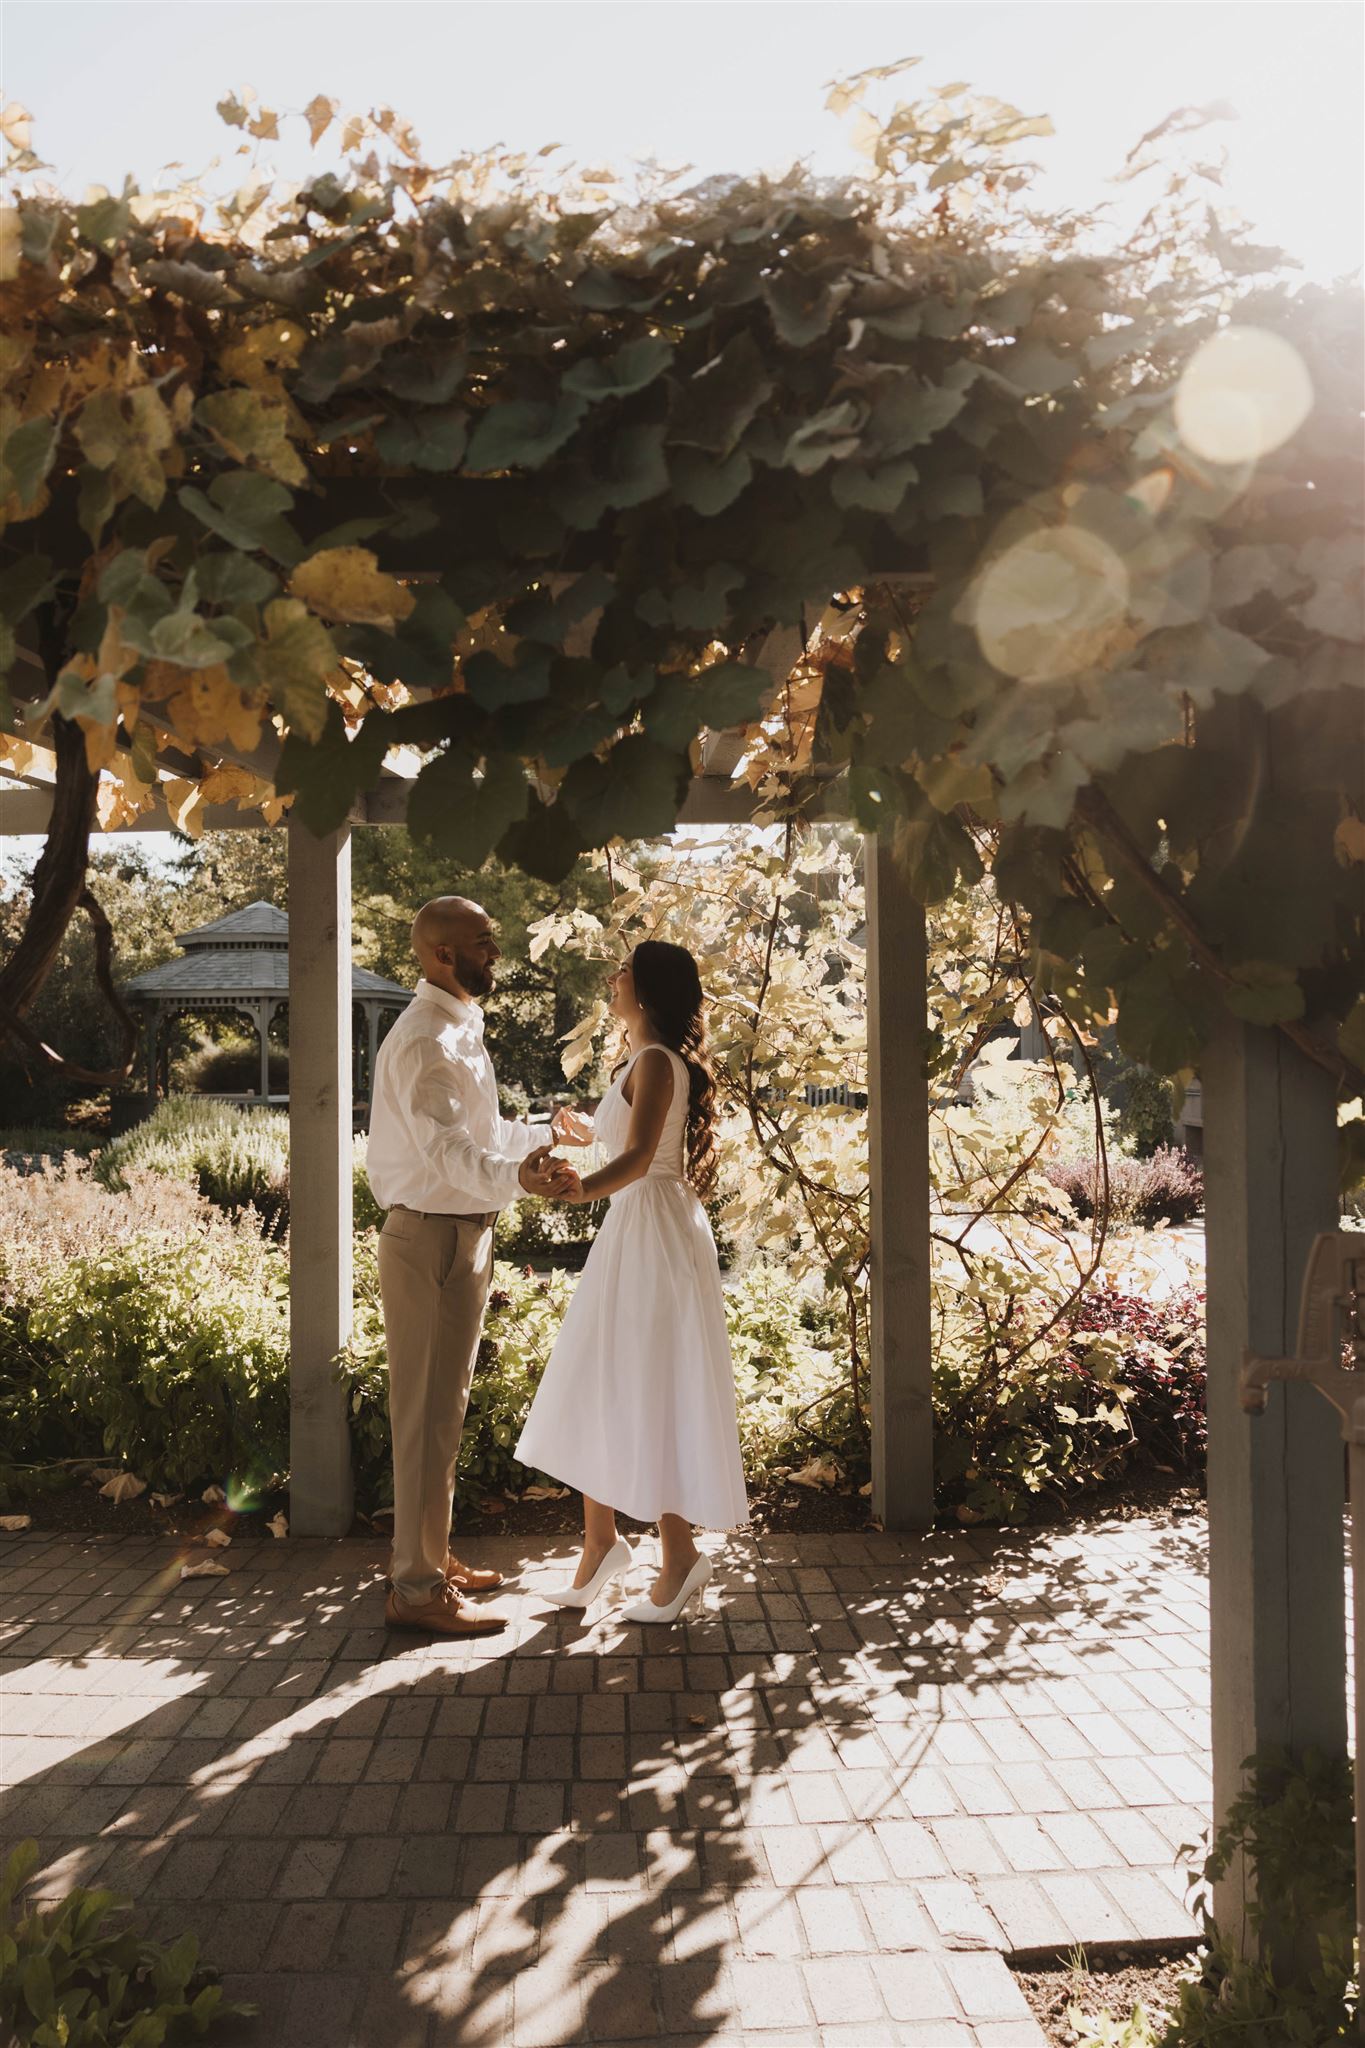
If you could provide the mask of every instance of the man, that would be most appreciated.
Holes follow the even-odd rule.
[[[388,1213],[380,1236],[378,1261],[389,1364],[394,1487],[394,1538],[387,1624],[449,1636],[490,1633],[504,1626],[505,1617],[465,1605],[461,1595],[500,1585],[500,1573],[469,1568],[449,1551],[456,1464],[492,1269],[494,1224],[499,1210],[521,1193],[551,1199],[576,1190],[578,1177],[569,1163],[553,1158],[540,1129],[502,1118],[478,1000],[492,992],[500,950],[486,911],[467,899],[451,896],[427,902],[414,920],[411,943],[423,973],[413,1000],[392,1028],[377,1055],[367,1165],[375,1198]],[[565,1111],[550,1126],[555,1142],[569,1133]]]

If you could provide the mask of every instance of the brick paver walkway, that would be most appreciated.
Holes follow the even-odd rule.
[[[944,2048],[1022,2048],[1042,2041],[1008,1973],[1006,1954],[1190,1933],[1175,1850],[1202,1832],[1207,1782],[1202,1526],[1126,1523],[1037,1536],[758,1538],[729,1546],[712,1614],[672,1632],[561,1617],[535,1597],[568,1557],[494,1538],[467,1549],[517,1575],[501,1601],[515,1621],[506,1636],[452,1649],[384,1635],[376,1547],[355,1542],[234,1543],[227,1578],[179,1581],[183,1549],[152,1539],[0,1538],[4,1839],[39,1838],[47,1892],[94,1879],[135,1896],[160,1937],[189,1928],[263,2015],[246,2037],[262,2048],[527,2048],[590,2041]]]

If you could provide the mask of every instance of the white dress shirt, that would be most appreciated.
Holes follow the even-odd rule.
[[[422,980],[418,982],[415,997],[391,1028],[377,1055],[370,1113],[367,1171],[376,1200],[385,1211],[396,1206],[429,1213],[461,1215],[499,1210],[520,1196],[519,1167],[530,1151],[551,1141],[548,1129],[501,1117],[493,1067],[484,1042],[484,1019],[480,1008]]]

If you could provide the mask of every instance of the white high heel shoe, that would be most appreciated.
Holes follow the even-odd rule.
[[[563,1609],[585,1610],[611,1582],[624,1580],[634,1561],[634,1553],[626,1541],[619,1537],[603,1560],[593,1578],[581,1587],[569,1583],[549,1589],[544,1596],[550,1603]]]
[[[692,1567],[673,1601],[663,1606],[657,1606],[648,1598],[634,1603],[622,1611],[620,1618],[623,1622],[667,1624],[677,1620],[690,1599],[696,1596],[699,1613],[705,1604],[706,1589],[712,1576],[713,1567],[710,1557],[703,1553]]]

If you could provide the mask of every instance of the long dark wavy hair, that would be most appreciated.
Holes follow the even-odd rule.
[[[703,991],[695,958],[687,948],[660,940],[645,940],[635,946],[630,962],[636,998],[656,1036],[684,1060],[690,1080],[686,1130],[687,1178],[699,1196],[706,1200],[714,1189],[718,1164],[714,1134],[716,1087],[708,1053]]]

